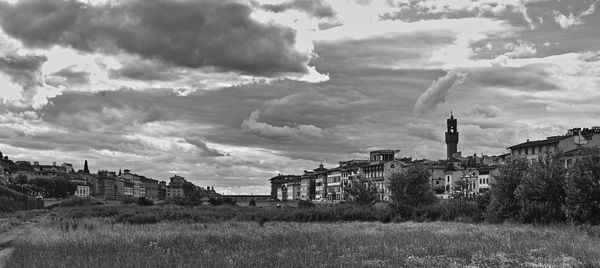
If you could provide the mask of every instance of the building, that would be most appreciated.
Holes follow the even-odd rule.
[[[166,186],[166,198],[169,199],[173,198],[184,197],[185,195],[182,187],[168,186],[167,188]]]
[[[63,163],[61,166],[67,174],[68,173],[73,173],[74,171],[73,165],[69,163]]]
[[[300,182],[300,199],[303,200],[314,200],[315,196],[315,181],[316,177],[314,171],[307,171],[305,170],[303,175],[301,175]]]
[[[138,174],[131,173],[129,169],[126,169],[121,176],[121,178],[125,179],[128,183],[129,182],[133,184],[133,197],[142,197],[142,189],[141,183],[142,185],[141,179],[142,181],[143,176],[137,175]]]
[[[90,189],[89,185],[85,184],[77,184],[77,189],[74,194],[75,196],[80,197],[86,197],[90,196]]]
[[[186,181],[185,178],[180,176],[174,175],[174,176],[170,178],[170,181],[169,186],[178,187],[182,187]]]
[[[296,178],[287,182],[285,185],[285,187],[287,191],[286,199],[282,199],[282,200],[289,201],[296,201],[301,199],[300,196],[300,176],[296,176]]]
[[[498,175],[499,171],[498,166],[482,166],[484,167],[479,167],[477,168],[478,174],[477,183],[477,192],[480,193],[484,193],[490,190],[491,184],[495,182],[495,181],[494,177]]]
[[[143,177],[141,180],[141,185],[144,190],[144,192],[143,196],[149,199],[151,199],[155,200],[159,199],[159,190],[160,186],[158,180],[151,179],[149,178]]]
[[[269,180],[271,184],[271,197],[275,200],[283,200],[281,201],[287,200],[287,189],[285,185],[288,182],[294,180],[299,180],[301,176],[291,175],[286,175],[278,174],[277,176],[273,177]],[[285,190],[282,189],[285,188]]]
[[[577,151],[581,148],[600,146],[600,127],[593,127],[591,128],[575,128],[568,130],[566,134],[561,136],[552,136],[545,139],[532,141],[528,140],[525,142],[507,148],[510,150],[510,156],[514,158],[518,157],[527,159],[531,162],[535,162],[540,157],[551,151],[559,150],[565,154],[565,158],[563,158],[565,166],[569,166],[573,163]]]
[[[396,151],[394,150],[378,150],[374,151],[371,151],[370,154],[370,161],[386,161],[384,162],[390,161],[394,161]]]
[[[66,174],[65,168],[61,166],[57,166],[55,161],[52,165],[41,165],[36,160],[31,166],[30,162],[24,161],[18,161],[16,164],[16,168],[15,177],[20,176],[25,176],[29,180],[38,178],[47,179],[52,179]]]
[[[116,182],[118,180],[115,178],[103,177],[105,178],[99,178],[98,180],[99,188],[99,192],[96,197],[107,199],[117,199],[118,193]]]
[[[457,119],[455,119],[451,112],[451,116],[447,121],[447,131],[445,134],[445,141],[447,145],[447,159],[448,159],[452,158],[454,154],[458,152],[457,147],[457,145],[459,141],[459,133],[457,130]]]
[[[339,201],[343,200],[342,184],[341,183],[342,167],[336,167],[326,171],[326,199],[329,201]]]
[[[127,180],[121,179],[117,179],[118,186],[116,187],[120,190],[119,191],[117,191],[122,193],[122,196],[120,197],[133,197],[134,195],[134,191],[133,182]]]
[[[323,165],[321,162],[320,167],[314,170],[315,178],[315,195],[314,200],[320,201],[326,199],[327,194],[326,190],[327,184],[327,169],[323,167]]]

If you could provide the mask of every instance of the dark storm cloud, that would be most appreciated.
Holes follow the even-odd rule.
[[[0,71],[8,75],[12,82],[22,86],[25,90],[33,88],[40,83],[40,76],[41,74],[40,69],[43,63],[47,60],[46,57],[37,55],[27,55],[23,56],[14,54],[10,55],[0,56]]]
[[[277,13],[283,12],[291,9],[298,10],[305,12],[309,15],[313,17],[320,18],[333,18],[336,16],[335,12],[331,6],[326,2],[322,0],[292,0],[277,4],[267,4],[260,6],[264,9],[272,12]]]
[[[228,1],[216,0],[193,1],[141,0],[124,1],[123,3],[97,6],[88,5],[75,1],[47,0],[26,0],[13,4],[0,1],[0,23],[6,33],[21,40],[27,45],[37,47],[48,47],[56,44],[68,46],[84,51],[111,53],[121,50],[144,57],[153,58],[184,67],[198,67],[211,66],[221,70],[268,76],[274,76],[283,72],[306,73],[309,55],[295,50],[295,30],[278,25],[258,23],[250,17],[252,11],[251,7],[232,0]]]

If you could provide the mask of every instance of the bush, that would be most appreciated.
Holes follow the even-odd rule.
[[[233,206],[237,205],[237,201],[236,203],[235,199],[229,198],[210,198],[209,201],[210,204],[214,206],[227,205],[233,205]]]
[[[136,203],[141,206],[152,206],[154,205],[154,201],[151,200],[144,197],[139,197]]]
[[[24,209],[24,205],[22,202],[18,202],[12,199],[5,197],[0,197],[0,212],[11,212]]]
[[[596,224],[600,224],[600,149],[595,149],[582,150],[582,157],[576,161],[569,171],[568,178],[565,183],[566,201],[565,209],[566,215],[571,222]]]
[[[137,198],[134,197],[129,195],[124,195],[126,196],[122,196],[121,201],[122,204],[133,204],[137,202]]]
[[[300,208],[311,208],[315,206],[314,203],[309,200],[299,200],[297,204],[297,207]]]
[[[89,206],[103,204],[103,203],[97,200],[92,197],[74,197],[64,201],[59,206],[68,207],[85,206]]]
[[[423,165],[417,164],[417,165],[410,167],[402,172],[392,174],[389,187],[390,189],[392,199],[396,205],[402,207],[409,206],[415,208],[435,203],[436,199],[429,181],[430,173]]]
[[[519,214],[519,218],[522,222],[527,223],[533,222],[540,223],[551,223],[564,221],[565,217],[562,209],[565,203],[565,184],[567,171],[560,161],[561,156],[560,152],[552,152],[537,159],[539,160],[532,164],[529,170],[525,175],[521,183],[515,191],[515,195],[519,199],[521,207]]]

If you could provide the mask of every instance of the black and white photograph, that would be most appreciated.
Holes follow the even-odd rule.
[[[0,0],[0,268],[55,267],[582,267],[600,267],[600,0]]]

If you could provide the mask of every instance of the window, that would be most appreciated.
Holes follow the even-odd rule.
[[[536,147],[532,147],[532,154],[535,154],[535,151]]]

